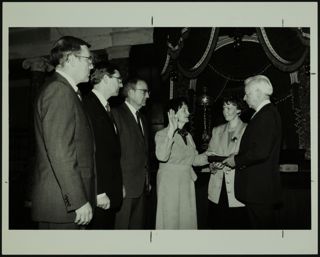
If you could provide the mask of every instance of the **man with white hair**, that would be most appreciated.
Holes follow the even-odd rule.
[[[250,219],[252,228],[257,229],[273,229],[277,228],[275,212],[275,206],[279,203],[281,195],[280,179],[280,175],[278,167],[280,147],[281,147],[281,118],[276,108],[270,101],[270,97],[273,92],[273,88],[269,79],[263,75],[256,75],[245,80],[245,94],[244,99],[247,103],[255,112],[247,126],[242,138],[238,154],[230,156],[222,162],[229,167],[236,167],[235,178],[235,197],[246,205]]]

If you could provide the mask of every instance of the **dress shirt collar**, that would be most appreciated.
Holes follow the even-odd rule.
[[[136,113],[137,111],[129,102],[125,101],[125,103],[128,107],[130,111],[131,111],[134,116],[137,122],[137,118]]]
[[[92,89],[92,91],[97,97],[103,106],[105,108],[107,107],[105,106],[109,103],[108,102],[98,90],[94,89]]]
[[[258,107],[257,106],[256,112],[252,115],[251,120],[258,112],[259,111],[266,105],[270,103],[271,103],[269,99],[265,99],[267,100],[262,101]]]
[[[74,80],[66,73],[58,69],[56,69],[57,74],[58,73],[67,80],[74,90],[75,92],[79,92],[77,91],[79,90]]]
[[[261,110],[264,106],[270,103],[271,103],[269,99],[262,101],[260,105],[257,107],[256,112],[256,113]]]

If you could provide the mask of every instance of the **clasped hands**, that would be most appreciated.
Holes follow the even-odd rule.
[[[234,158],[235,154],[233,154],[231,155],[221,162],[213,162],[209,164],[210,172],[214,174],[218,171],[217,170],[223,169],[225,167],[234,168],[235,166],[235,162]]]

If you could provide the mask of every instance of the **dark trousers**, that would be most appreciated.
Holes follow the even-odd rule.
[[[224,178],[223,178],[221,191],[219,200],[218,204],[214,203],[209,200],[208,203],[208,225],[210,229],[249,229],[249,220],[247,212],[245,207],[228,207],[228,200],[226,188]]]
[[[135,198],[124,198],[122,204],[121,208],[118,213],[117,211],[115,222],[115,229],[144,229],[145,227],[145,210],[144,212],[145,198],[143,193],[141,197]]]
[[[248,214],[250,220],[251,228],[254,229],[277,229],[278,227],[276,215],[276,210],[275,206],[271,205],[257,204],[247,204],[247,208]]]
[[[42,230],[51,229],[62,230],[81,229],[85,229],[86,227],[87,226],[79,225],[78,225],[74,223],[57,223],[43,222],[39,222],[38,225],[38,229]]]
[[[105,210],[102,209],[96,206],[93,217],[87,228],[88,229],[114,229],[115,215],[115,211],[111,209]]]

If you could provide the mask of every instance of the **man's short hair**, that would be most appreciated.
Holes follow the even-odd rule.
[[[104,76],[105,75],[111,76],[116,73],[115,72],[116,70],[119,71],[119,69],[114,65],[106,61],[100,61],[102,62],[95,63],[93,72],[90,77],[90,82],[93,84],[99,84]]]
[[[258,75],[254,76],[247,78],[244,82],[245,85],[251,84],[255,86],[254,87],[260,90],[266,95],[271,96],[273,92],[273,87],[270,81],[266,76],[262,75]]]
[[[132,89],[136,89],[136,86],[139,81],[143,81],[144,83],[144,80],[138,77],[131,77],[133,78],[128,78],[124,84],[122,91],[122,94],[125,98],[128,97],[128,92]]]
[[[60,64],[61,66],[66,61],[68,54],[81,51],[81,46],[86,46],[90,49],[91,45],[83,40],[75,37],[69,36],[63,36],[54,43],[50,53],[50,61],[55,67]]]

